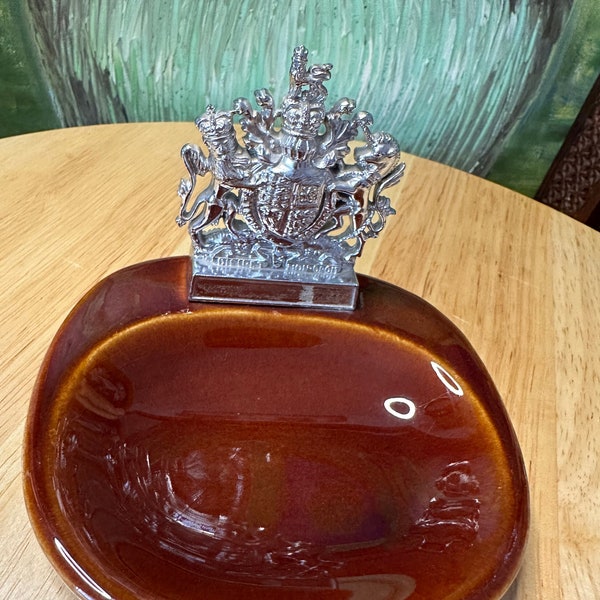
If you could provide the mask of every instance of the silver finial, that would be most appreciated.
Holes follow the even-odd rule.
[[[308,65],[308,51],[300,45],[292,56],[289,90],[278,109],[268,89],[255,91],[256,111],[245,97],[235,100],[232,111],[221,111],[210,105],[196,123],[208,151],[208,156],[197,145],[187,144],[180,151],[190,177],[180,182],[179,193],[182,201],[177,223],[181,226],[188,222],[193,243],[191,300],[202,300],[343,309],[355,308],[359,291],[353,264],[368,238],[377,237],[388,216],[395,213],[381,191],[399,181],[404,171],[397,142],[387,133],[371,131],[373,117],[367,112],[355,112],[355,101],[341,97],[328,112],[324,106],[328,92],[324,85],[331,75],[332,64]],[[192,202],[197,176],[211,175],[209,183]],[[360,128],[367,143],[355,147],[351,161],[349,143],[358,137]],[[244,134],[239,143],[234,125],[236,117]]]

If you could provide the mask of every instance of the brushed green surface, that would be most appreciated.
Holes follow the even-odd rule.
[[[515,189],[527,195],[534,196],[582,106],[593,84],[600,73],[600,2],[595,0],[579,2],[559,40],[539,93],[534,97],[521,118],[514,123],[513,130],[502,145],[486,176],[491,180]]]
[[[598,9],[597,0],[480,0],[474,3],[445,0],[146,0],[28,0],[29,18],[62,124],[67,125],[120,121],[193,120],[209,102],[226,109],[237,96],[251,96],[254,89],[267,85],[279,99],[285,93],[291,49],[301,43],[309,48],[311,62],[333,62],[334,70],[329,86],[331,103],[341,95],[357,98],[358,107],[374,113],[376,126],[394,133],[405,150],[485,176],[492,169],[492,177],[504,184],[531,193],[532,183],[540,182],[594,78],[592,72],[600,67],[600,32],[588,24]],[[570,60],[580,60],[586,71],[579,76],[570,71]]]
[[[23,4],[18,0],[0,0],[0,137],[7,136],[56,127],[60,124],[51,101],[50,96],[39,65],[37,52],[32,46],[31,37],[26,20],[23,15]]]

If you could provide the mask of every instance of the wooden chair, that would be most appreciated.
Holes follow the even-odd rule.
[[[580,112],[535,196],[536,199],[555,208],[600,231],[600,77],[597,78]]]

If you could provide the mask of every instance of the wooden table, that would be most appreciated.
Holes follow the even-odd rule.
[[[532,500],[531,535],[522,570],[507,597],[513,599],[588,599],[600,597],[600,234],[568,217],[497,185],[427,160],[406,155],[407,173],[402,183],[390,193],[397,213],[380,239],[369,243],[356,269],[413,291],[434,304],[461,328],[485,362],[506,403],[522,446],[530,480]],[[51,131],[0,140],[0,297],[0,596],[3,600],[64,599],[71,597],[46,560],[30,528],[21,491],[21,442],[30,393],[43,355],[64,316],[89,287],[114,270],[146,259],[188,253],[188,234],[174,223],[180,205],[176,190],[180,178],[186,174],[178,152],[183,143],[200,141],[193,123],[111,125]]]

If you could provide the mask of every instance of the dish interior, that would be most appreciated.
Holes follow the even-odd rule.
[[[279,598],[385,599],[478,597],[473,590],[486,589],[514,550],[514,528],[523,518],[521,483],[506,452],[507,438],[495,424],[487,403],[455,369],[424,347],[384,328],[313,314],[228,307],[222,310],[170,313],[129,324],[96,343],[76,360],[59,380],[38,442],[40,455],[44,457],[45,517],[53,523],[53,551],[65,568],[77,571],[94,598],[119,592],[125,597],[166,599]]]

